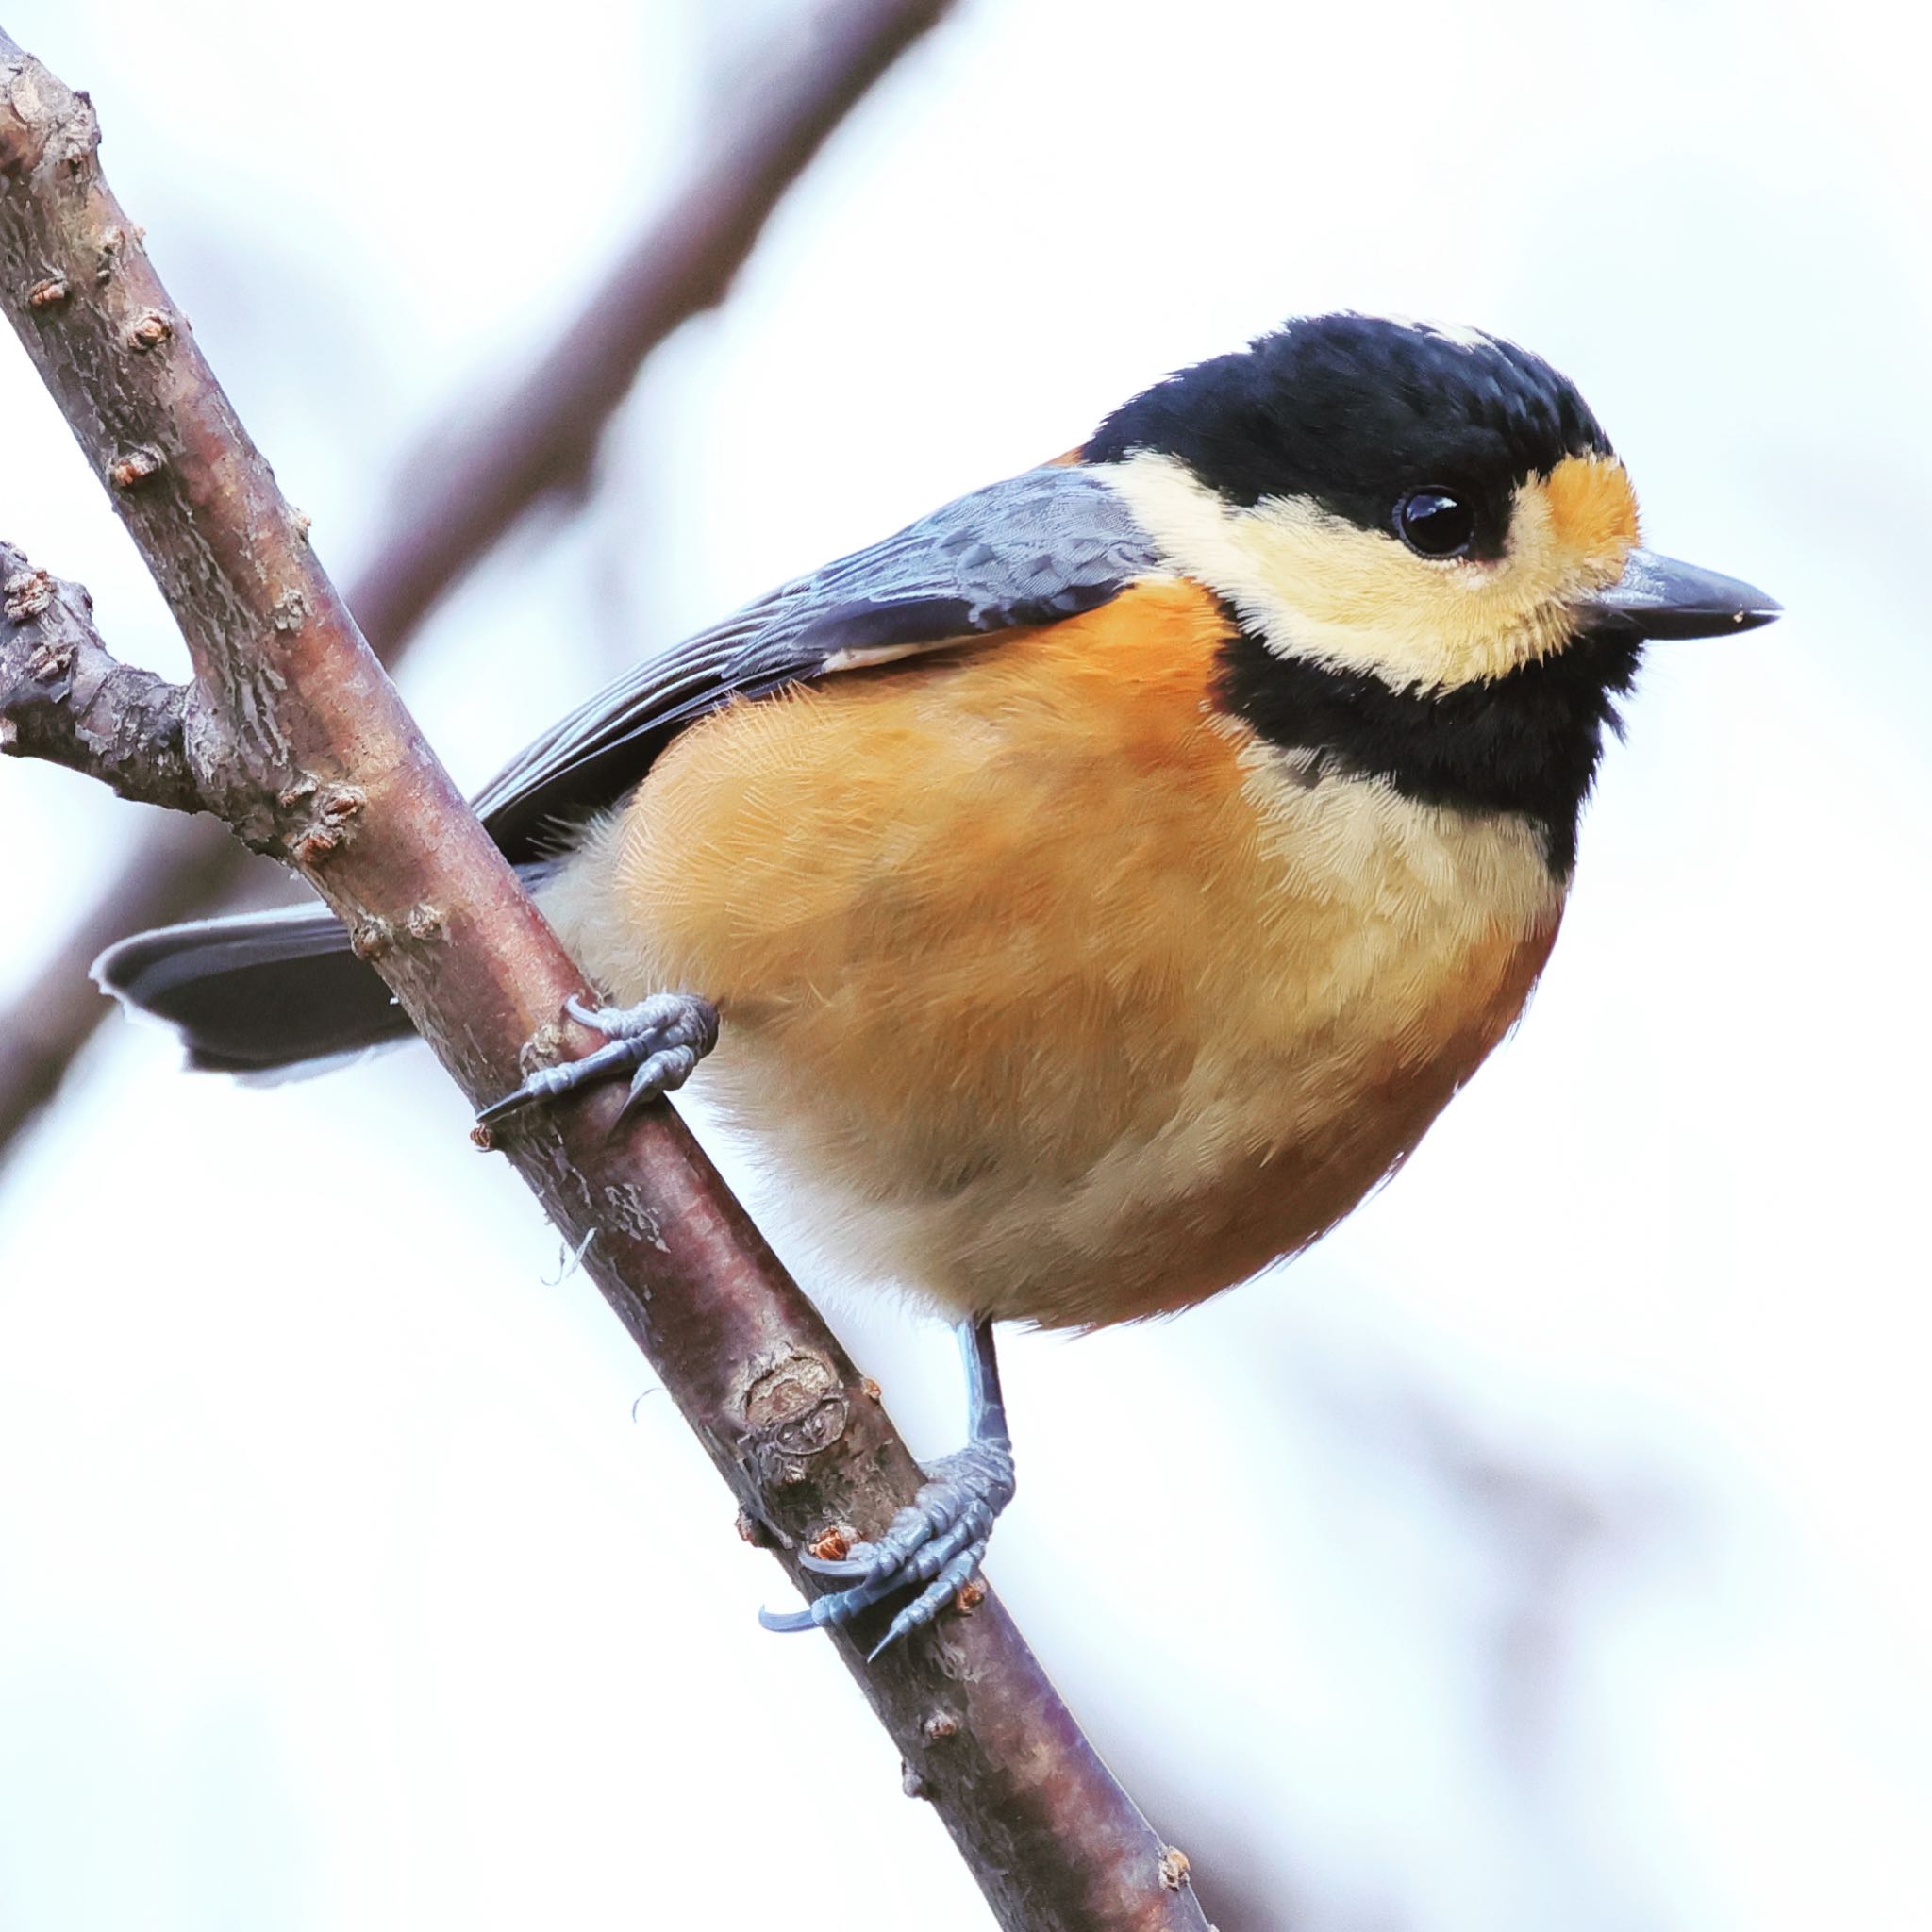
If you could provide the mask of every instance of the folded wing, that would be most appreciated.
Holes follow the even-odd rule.
[[[734,698],[761,696],[791,683],[878,664],[999,631],[1045,624],[1096,608],[1157,566],[1156,556],[1124,503],[1097,472],[1074,466],[1047,466],[965,495],[884,541],[783,585],[721,625],[624,675],[525,750],[474,801],[480,816],[512,859],[531,858],[573,821],[614,802],[641,778],[658,752],[680,726]]]

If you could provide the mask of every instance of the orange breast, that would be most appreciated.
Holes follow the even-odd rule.
[[[1209,701],[1224,621],[1214,601],[1187,582],[1140,585],[1100,611],[972,650],[731,708],[694,726],[667,751],[616,827],[588,847],[561,921],[588,967],[624,999],[664,986],[702,990],[721,1006],[725,1042],[701,1077],[783,1163],[840,1267],[896,1278],[958,1307],[1057,1324],[1104,1323],[1184,1305],[1241,1278],[1330,1226],[1403,1156],[1515,1018],[1553,940],[1559,900],[1529,832],[1407,806],[1385,789],[1335,778],[1308,787]]]

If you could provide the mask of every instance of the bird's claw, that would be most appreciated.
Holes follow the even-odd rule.
[[[928,1479],[910,1505],[899,1510],[877,1541],[857,1544],[843,1560],[801,1557],[802,1566],[816,1574],[849,1581],[849,1588],[816,1598],[804,1611],[779,1613],[760,1610],[760,1623],[769,1630],[794,1631],[845,1624],[883,1599],[920,1585],[916,1595],[897,1611],[868,1660],[911,1631],[930,1624],[956,1593],[971,1581],[987,1548],[994,1522],[1015,1492],[1013,1452],[1007,1441],[989,1437],[928,1467]]]
[[[628,1073],[629,1091],[623,1111],[680,1088],[718,1040],[718,1015],[712,1004],[694,995],[660,992],[628,1008],[591,1007],[574,996],[565,1003],[565,1011],[581,1024],[604,1036],[606,1043],[579,1058],[534,1070],[515,1091],[482,1109],[476,1119],[487,1127],[532,1105],[550,1101],[589,1084]]]

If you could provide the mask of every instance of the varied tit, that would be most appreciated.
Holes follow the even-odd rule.
[[[911,1589],[885,1641],[929,1620],[974,1570],[1014,1476],[991,1336],[997,1319],[1085,1328],[1185,1307],[1307,1246],[1387,1177],[1518,1018],[1555,941],[1601,743],[1647,640],[1724,633],[1766,623],[1779,608],[1756,589],[1642,550],[1630,478],[1576,389],[1536,356],[1492,337],[1347,314],[1298,321],[1136,395],[1073,455],[965,496],[874,546],[804,576],[612,684],[525,751],[475,804],[608,1004],[572,1008],[610,1044],[541,1074],[485,1115],[493,1121],[622,1064],[641,1099],[679,1085],[716,1041],[701,1084],[836,1231],[836,1253],[866,1275],[916,1287],[962,1319],[974,1435],[880,1540],[820,1569],[844,1586],[773,1626],[838,1623]],[[369,1043],[408,1026],[330,917],[307,910],[148,933],[110,950],[97,971],[110,991],[177,1024],[201,1065],[259,1070]]]

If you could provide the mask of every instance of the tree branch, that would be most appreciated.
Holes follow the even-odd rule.
[[[202,809],[202,795],[185,750],[188,689],[118,663],[102,648],[92,625],[92,601],[85,591],[33,568],[19,551],[0,540],[0,752],[47,760],[100,779],[125,797],[189,812]]]
[[[0,32],[0,306],[4,306],[181,623],[196,681],[180,708],[182,754],[198,790],[253,844],[283,855],[329,902],[473,1103],[513,1085],[533,1037],[549,1055],[594,1042],[560,1012],[585,984],[416,730],[221,390],[96,166],[92,109]],[[724,1189],[674,1111],[659,1108],[620,1125],[621,1091],[594,1091],[504,1134],[504,1150],[610,1302],[755,1522],[770,1525],[794,1579],[798,1547],[837,1522],[875,1533],[914,1491],[919,1473],[876,1397]],[[833,1640],[907,1762],[908,1782],[934,1803],[1004,1926],[1034,1932],[1205,1932],[1187,1875],[1097,1759],[1009,1621],[990,1595],[867,1666],[855,1638]],[[82,624],[83,603],[53,593],[20,627]],[[289,1211],[327,1214],[308,1174]],[[78,658],[100,649],[91,630],[70,641]],[[44,707],[42,678],[28,677],[27,710]],[[35,291],[58,281],[64,296],[37,302]]]
[[[796,25],[766,50],[756,70],[771,76],[750,111],[733,120],[666,215],[651,223],[602,280],[556,345],[505,390],[472,396],[452,416],[460,432],[437,431],[400,468],[405,480],[387,539],[351,588],[348,602],[379,658],[393,665],[425,617],[502,540],[534,504],[586,478],[608,425],[651,351],[682,324],[723,300],[779,201],[833,132],[900,55],[950,11],[954,0],[852,0],[806,27],[809,44],[799,50]],[[129,931],[202,916],[225,901],[244,874],[245,852],[211,828],[160,823],[141,829],[125,864],[0,1023],[0,1158],[57,1091],[66,1069],[111,1008],[94,993],[87,970],[102,949]],[[44,276],[35,284],[43,308],[71,298]]]

